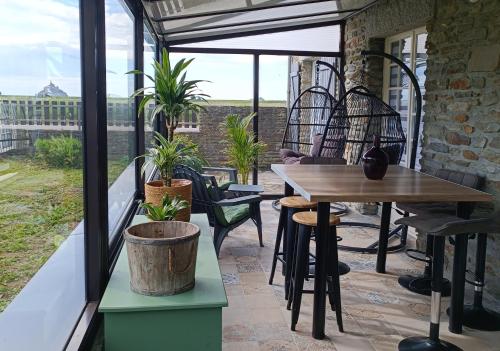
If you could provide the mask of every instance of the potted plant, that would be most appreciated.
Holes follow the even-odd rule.
[[[174,138],[171,142],[159,133],[155,133],[155,137],[157,144],[155,147],[149,148],[147,154],[139,157],[145,157],[145,161],[142,167],[142,173],[152,165],[156,166],[160,175],[161,180],[152,181],[145,184],[145,202],[157,206],[161,205],[164,197],[167,194],[172,197],[178,196],[179,198],[188,202],[188,206],[180,210],[176,217],[176,220],[189,222],[192,198],[192,181],[184,179],[173,179],[174,167],[181,164],[190,166],[199,169],[205,162],[198,154],[196,144],[184,144],[182,140]]]
[[[189,203],[185,200],[180,199],[176,196],[171,199],[168,194],[165,194],[160,205],[156,206],[145,202],[139,206],[144,209],[147,218],[153,221],[170,221],[174,220],[180,210],[182,210],[188,207]]]
[[[233,167],[237,169],[241,178],[240,180],[242,184],[248,184],[249,175],[259,154],[265,149],[266,144],[260,141],[255,141],[255,137],[253,132],[249,130],[249,125],[255,116],[255,112],[245,117],[240,117],[239,115],[233,114],[228,115],[223,123],[223,126],[226,130],[228,139],[227,142],[226,154],[229,159],[229,164]]]
[[[150,102],[154,102],[155,106],[151,113],[151,121],[152,123],[159,113],[163,112],[168,133],[166,139],[173,142],[174,136],[174,132],[178,125],[180,117],[187,112],[192,112],[196,113],[205,109],[197,103],[206,101],[207,94],[202,94],[198,88],[198,83],[205,81],[203,80],[186,80],[186,69],[192,63],[193,59],[181,59],[172,67],[167,50],[163,47],[161,62],[155,60],[152,65],[154,69],[154,76],[150,76],[139,70],[134,70],[127,73],[132,74],[142,74],[153,83],[153,87],[146,87],[136,90],[130,97],[133,98],[138,96],[143,97],[139,105],[139,112],[143,113]]]
[[[145,210],[146,216],[152,221],[132,226],[125,230],[124,237],[126,244],[130,275],[130,286],[132,291],[146,295],[174,295],[194,288],[198,241],[200,233],[199,227],[191,223],[173,221],[177,214],[188,206],[187,201],[165,195],[162,199],[161,204],[157,206],[145,203],[141,205]]]

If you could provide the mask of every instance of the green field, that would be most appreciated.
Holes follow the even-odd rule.
[[[83,195],[82,186],[83,178],[81,169],[66,169],[50,168],[38,162],[26,157],[0,158],[0,313],[4,309],[83,218]],[[109,184],[121,173],[127,163],[126,160],[109,162]]]

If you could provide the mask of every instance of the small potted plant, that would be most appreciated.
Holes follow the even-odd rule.
[[[205,162],[198,154],[196,144],[184,144],[182,140],[174,138],[171,142],[159,133],[155,133],[155,138],[157,142],[157,146],[148,149],[148,153],[140,157],[145,157],[145,161],[142,168],[143,173],[152,165],[157,167],[161,179],[149,182],[145,184],[145,202],[157,206],[161,205],[164,197],[167,194],[172,197],[177,197],[188,202],[188,206],[180,210],[175,219],[181,221],[189,222],[192,197],[192,181],[184,179],[173,179],[174,170],[175,166],[183,164],[196,168],[200,168]]]
[[[158,206],[144,202],[139,206],[144,209],[146,217],[152,221],[170,221],[174,220],[178,213],[180,211],[188,207],[189,203],[185,200],[179,199],[178,197],[170,198],[168,194],[165,194],[160,205]]]
[[[239,115],[233,114],[228,115],[223,123],[223,126],[226,130],[228,141],[226,153],[229,159],[229,165],[237,169],[242,184],[248,184],[250,173],[258,156],[265,149],[266,144],[260,141],[255,141],[255,137],[253,132],[249,130],[249,125],[255,116],[255,112],[245,117],[240,117]]]
[[[200,228],[192,223],[173,221],[177,214],[188,206],[187,201],[165,195],[158,206],[145,203],[141,205],[150,221],[129,227],[125,231],[124,236],[127,251],[130,275],[130,284],[131,290],[140,294],[157,296],[178,294],[193,288],[195,283],[195,276],[198,241],[200,233]]]

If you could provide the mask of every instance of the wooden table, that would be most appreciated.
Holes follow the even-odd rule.
[[[222,307],[227,306],[227,299],[214,247],[207,217],[203,214],[191,214],[191,222],[199,226],[201,231],[199,239],[195,278],[195,287],[191,290],[180,294],[169,296],[147,296],[138,294],[131,291],[129,285],[129,272],[126,248],[122,249],[99,307],[99,311],[104,314],[105,349],[109,351],[117,350],[121,351],[134,350],[181,350],[185,351],[214,350],[222,350]],[[135,216],[133,224],[147,222],[146,216]]]
[[[289,196],[296,192],[308,200],[318,202],[318,235],[316,239],[316,260],[314,290],[313,325],[313,338],[324,339],[326,274],[326,233],[328,233],[328,219],[330,208],[330,202],[383,202],[376,269],[380,273],[385,273],[385,269],[392,202],[457,202],[457,214],[462,217],[469,202],[484,202],[494,200],[492,195],[450,182],[400,166],[390,166],[383,180],[370,180],[365,177],[361,166],[329,165],[292,165],[272,164],[271,169],[285,181],[285,196]],[[462,329],[464,288],[465,282],[465,267],[467,251],[467,235],[456,236],[452,282],[453,286],[450,307],[450,331],[460,333]],[[337,241],[333,238],[334,246]]]

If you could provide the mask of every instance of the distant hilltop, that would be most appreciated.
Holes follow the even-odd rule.
[[[36,97],[40,98],[47,97],[68,97],[68,94],[59,88],[58,86],[54,85],[52,81],[50,81],[49,85],[45,86],[41,91],[36,94]]]

